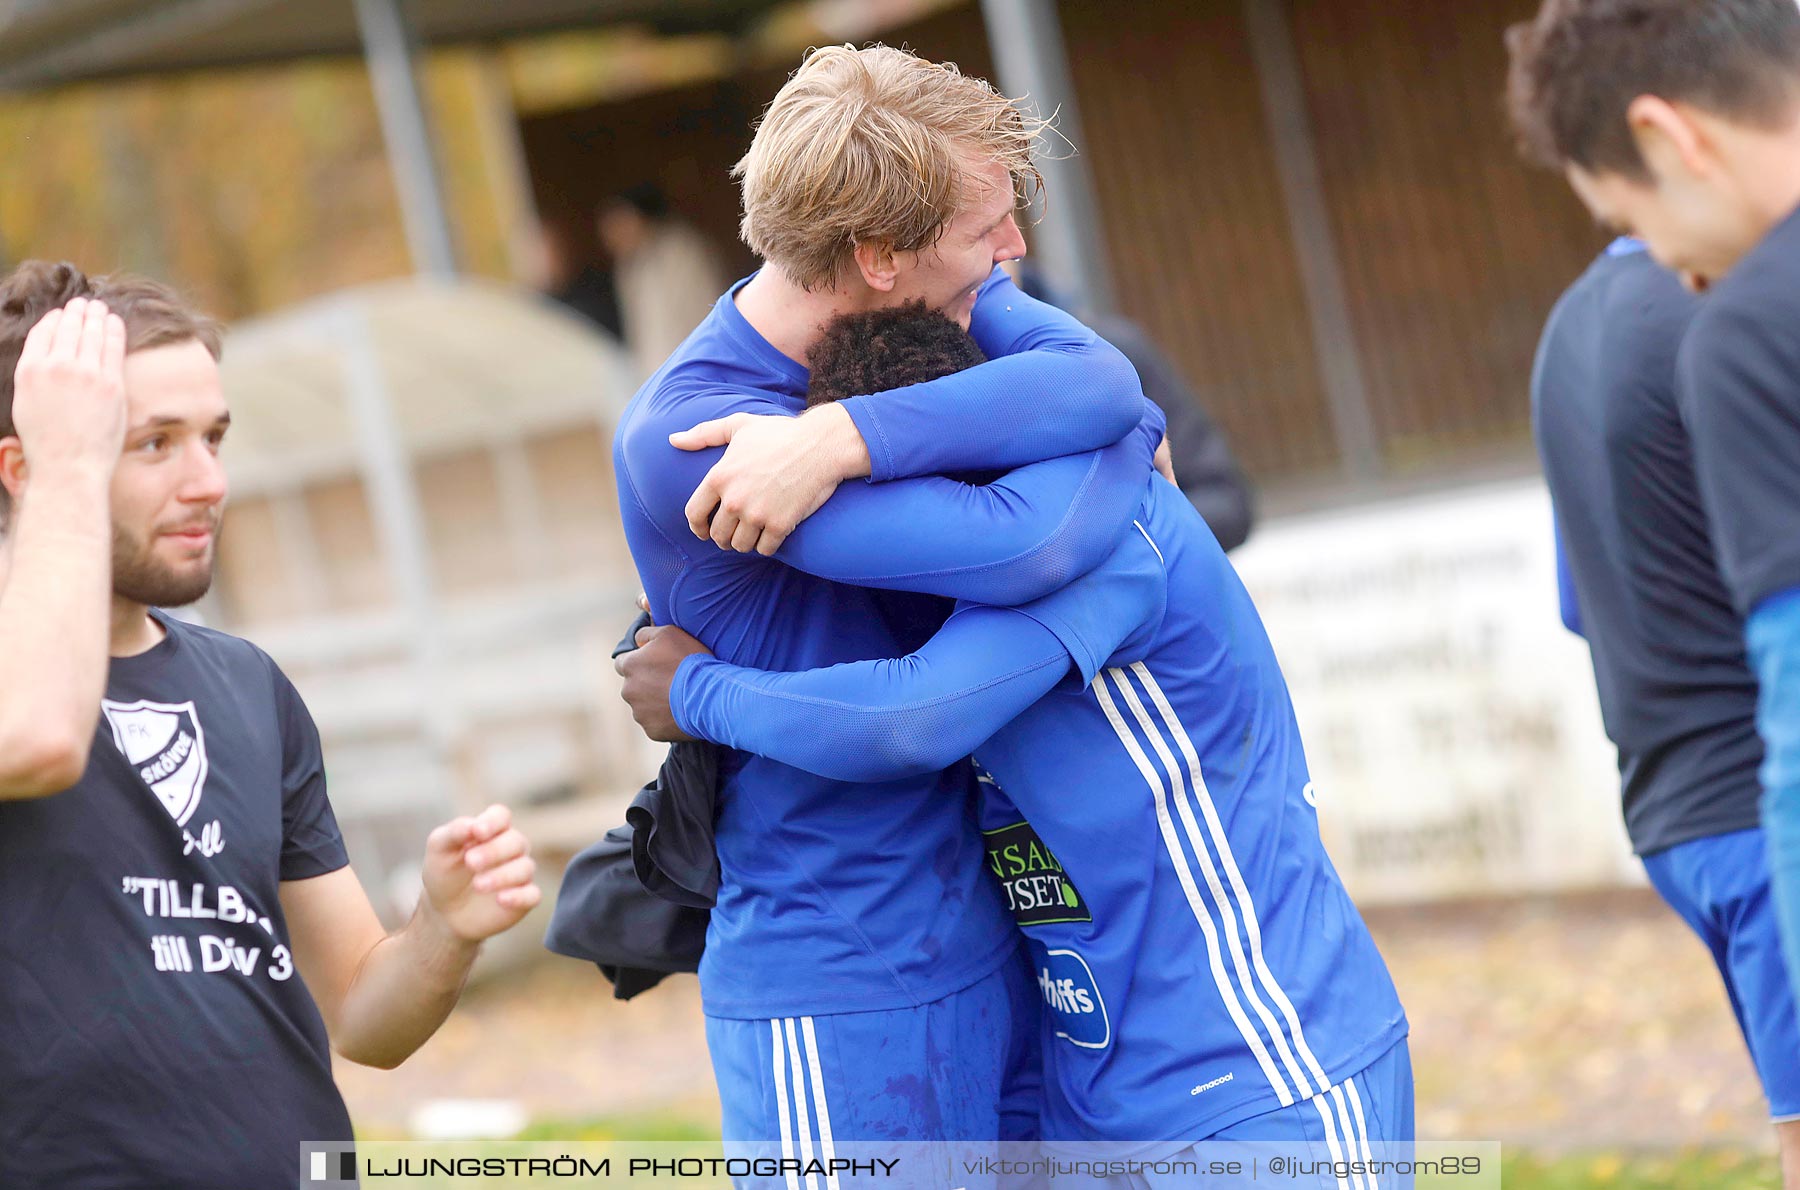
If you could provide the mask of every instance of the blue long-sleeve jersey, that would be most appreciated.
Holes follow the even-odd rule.
[[[1203,521],[1172,485],[1151,479],[1130,532],[1103,566],[1049,597],[1015,609],[965,605],[914,655],[797,673],[758,673],[699,654],[681,664],[670,704],[684,730],[846,781],[933,770],[970,750],[999,783],[982,801],[991,869],[1032,945],[1048,1010],[1046,1139],[1155,1142],[1202,1138],[1247,1117],[1315,1095],[1367,1066],[1406,1034],[1406,1019],[1383,961],[1322,846],[1306,763],[1287,688],[1255,608]],[[856,811],[872,817],[888,807],[864,802]]]
[[[944,620],[944,596],[1012,603],[1051,591],[1103,560],[1129,524],[1161,425],[1124,358],[1067,315],[1021,295],[998,269],[977,298],[971,331],[991,362],[941,380],[845,402],[870,448],[877,481],[847,483],[770,558],[724,551],[691,535],[683,506],[720,451],[682,452],[668,445],[668,434],[732,412],[795,414],[803,409],[808,372],[765,341],[736,310],[734,288],[634,398],[617,428],[615,466],[625,532],[656,621],[684,627],[721,657],[761,669],[794,670],[907,652]],[[731,752],[723,759],[717,828],[721,887],[700,972],[705,1011],[745,1019],[908,1007],[941,998],[995,970],[1015,945],[999,896],[983,875],[970,768],[954,759],[938,769],[870,784],[823,778],[763,757]],[[1019,467],[986,489],[923,476],[941,470]]]
[[[1800,588],[1791,588],[1770,597],[1752,611],[1745,631],[1751,658],[1760,682],[1758,725],[1766,749],[1760,772],[1762,791],[1761,808],[1784,953],[1793,987],[1800,992]]]

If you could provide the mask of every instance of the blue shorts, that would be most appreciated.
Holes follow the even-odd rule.
[[[836,1142],[865,1141],[1019,1140],[1035,1138],[1042,1091],[1038,1035],[1041,1000],[1021,946],[1019,955],[971,986],[935,1002],[899,1010],[753,1020],[707,1017],[707,1037],[722,1104],[722,1137],[727,1142],[772,1142],[802,1158]]]
[[[1191,1162],[1204,1169],[1209,1161],[1256,1156],[1265,1163],[1274,1152],[1318,1166],[1316,1176],[1282,1176],[1277,1184],[1299,1190],[1412,1190],[1411,1174],[1361,1173],[1339,1178],[1335,1168],[1355,1162],[1410,1162],[1414,1127],[1413,1077],[1407,1041],[1403,1038],[1369,1066],[1314,1097],[1240,1121],[1179,1152],[1153,1157],[1160,1164]],[[1212,1181],[1183,1172],[1165,1175],[1149,1172],[1123,1175],[1109,1180],[1111,1190],[1169,1190],[1211,1186],[1230,1187],[1250,1184],[1242,1174]],[[1234,1149],[1240,1143],[1253,1148]]]
[[[1708,946],[1724,981],[1729,1000],[1760,1077],[1772,1116],[1777,1122],[1800,1118],[1800,1018],[1785,964],[1773,902],[1764,831],[1751,829],[1689,841],[1642,858],[1652,885]]]

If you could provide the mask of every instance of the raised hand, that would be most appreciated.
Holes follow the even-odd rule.
[[[109,476],[120,455],[126,424],[124,373],[126,330],[123,321],[100,302],[76,297],[64,308],[48,312],[27,335],[15,373],[13,419],[28,462],[40,475],[72,468],[86,468]]]

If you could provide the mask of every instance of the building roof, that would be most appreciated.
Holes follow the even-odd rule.
[[[320,3],[315,0],[0,0],[0,90],[24,90],[102,78],[247,64],[323,55],[357,55],[362,48],[355,4],[348,0]],[[666,33],[740,30],[780,0],[469,0],[409,0],[405,9],[418,39],[425,44],[464,44],[610,24],[641,23]]]
[[[607,426],[614,421],[635,388],[636,378],[620,345],[577,316],[538,296],[494,283],[467,279],[448,282],[415,277],[345,290],[234,326],[226,341],[221,377],[234,412],[230,454],[234,491],[241,495],[284,489],[356,473],[363,459],[353,386],[366,363],[392,420],[396,448],[415,459],[501,442],[572,424]]]

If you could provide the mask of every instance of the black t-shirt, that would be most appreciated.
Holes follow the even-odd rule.
[[[278,895],[280,882],[322,875],[347,863],[341,837],[327,798],[318,734],[297,692],[266,654],[240,639],[157,616],[168,636],[142,655],[112,660],[102,714],[86,771],[77,786],[44,799],[0,805],[0,1187],[178,1187],[230,1190],[297,1185],[301,1141],[350,1139],[350,1122],[333,1080],[324,1024],[294,965]]]
[[[1741,625],[1719,576],[1675,387],[1677,351],[1697,306],[1675,277],[1627,242],[1610,248],[1563,296],[1545,329],[1532,386],[1534,426],[1594,667],[1604,724],[1619,753],[1625,821],[1635,851],[1645,855],[1690,840],[1757,826],[1761,744],[1755,729],[1757,684],[1748,666]]]
[[[1697,469],[1726,583],[1738,612],[1745,617],[1767,597],[1800,585],[1800,211],[1775,226],[1707,296],[1682,348],[1680,373],[1683,400],[1693,434]]]

